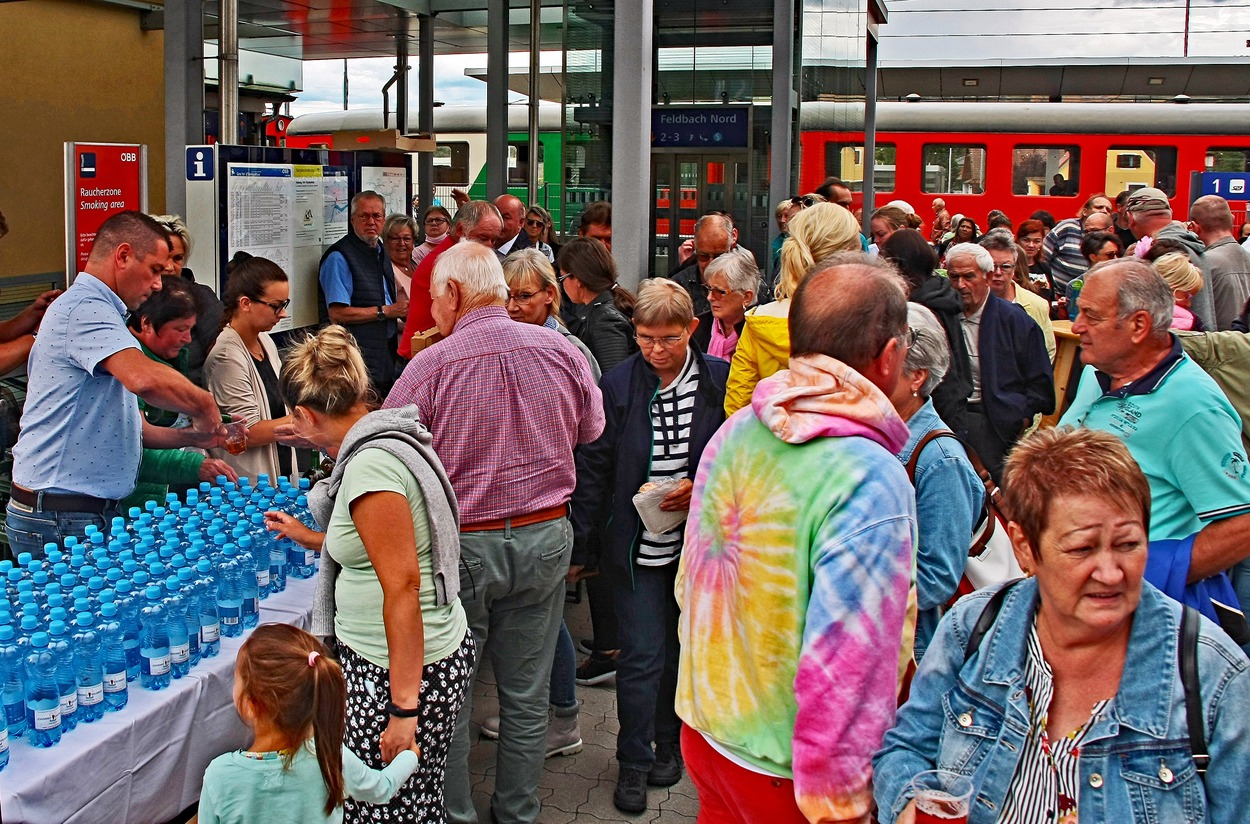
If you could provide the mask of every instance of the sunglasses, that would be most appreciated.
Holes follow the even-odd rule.
[[[526,218],[524,223],[528,226],[536,228],[541,228],[545,226],[545,222],[541,219]]]
[[[804,208],[810,207],[819,201],[810,195],[800,197],[798,196],[790,198],[790,204]]]

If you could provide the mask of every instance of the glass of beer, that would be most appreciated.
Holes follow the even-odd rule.
[[[227,433],[224,446],[228,453],[235,455],[241,454],[247,449],[247,424],[243,421],[226,421],[225,426]]]
[[[912,779],[911,786],[915,803],[915,824],[967,824],[973,787],[971,781],[965,776],[944,770],[930,770],[919,773]]]

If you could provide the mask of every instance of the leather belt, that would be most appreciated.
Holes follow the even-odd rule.
[[[30,490],[14,484],[11,489],[11,498],[18,503],[37,511],[73,512],[77,511],[97,513],[102,513],[117,506],[118,500],[104,499],[86,495],[53,493]]]
[[[562,504],[524,515],[470,524],[463,524],[459,527],[461,532],[501,531],[509,527],[517,528],[553,520],[564,517],[568,514],[568,504]]]

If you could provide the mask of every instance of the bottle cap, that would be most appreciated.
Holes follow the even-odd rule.
[[[50,642],[50,638],[47,632],[37,632],[32,635],[30,640],[31,646],[39,648],[46,648]]]
[[[99,576],[93,576],[88,581],[88,587],[90,591],[98,592],[105,588],[105,579]]]
[[[101,605],[100,610],[101,617],[110,618],[117,616],[117,604],[109,602]]]
[[[163,591],[161,586],[154,584],[147,586],[145,593],[148,600],[160,600],[163,596]]]
[[[38,618],[34,615],[23,615],[21,622],[21,627],[24,632],[30,632],[38,627]]]
[[[92,615],[88,612],[82,611],[77,613],[76,620],[76,625],[80,627],[92,627]]]
[[[57,622],[64,623],[68,618],[68,611],[61,607],[57,607],[50,610],[49,617],[54,627]]]
[[[15,636],[12,626],[6,623],[7,624],[0,624],[0,642],[5,642],[12,641]]]
[[[43,548],[45,556],[49,553],[58,549],[58,545],[54,542],[49,542],[44,544]]]
[[[54,620],[50,622],[49,631],[52,636],[60,636],[66,634],[66,623],[62,620]]]

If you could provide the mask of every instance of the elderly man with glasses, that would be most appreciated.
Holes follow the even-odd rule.
[[[1002,230],[988,232],[977,244],[988,251],[994,263],[994,268],[989,277],[990,290],[996,296],[1023,308],[1042,330],[1049,359],[1053,363],[1056,352],[1056,341],[1050,317],[1050,306],[1048,301],[1026,288],[1019,287],[1015,280],[1018,269],[1017,245],[1009,233]]]
[[[737,248],[738,232],[731,217],[721,212],[711,212],[699,218],[695,225],[693,255],[674,269],[670,275],[671,279],[683,287],[691,297],[696,317],[708,311],[711,307],[704,289],[706,270],[711,261]]]

